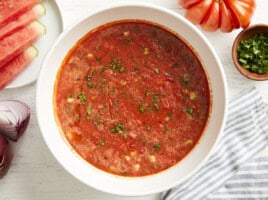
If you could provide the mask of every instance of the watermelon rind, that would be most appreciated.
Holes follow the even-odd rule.
[[[39,21],[37,20],[33,22],[29,25],[32,26],[35,30],[40,31],[38,32],[42,35],[45,35],[46,33],[46,26],[42,23]]]
[[[32,58],[33,58],[37,57],[39,52],[37,48],[33,45],[29,47],[23,52],[26,54],[26,55]]]
[[[33,8],[35,9],[39,9],[41,14],[42,12],[44,16],[45,15],[47,14],[46,11],[46,6],[45,8],[44,4],[41,3],[37,5]]]

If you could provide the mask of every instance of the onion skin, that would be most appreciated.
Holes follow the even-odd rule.
[[[15,100],[0,100],[0,134],[4,135],[5,136],[9,139],[16,142],[25,131],[29,123],[30,117],[30,109],[25,103]]]
[[[13,156],[13,154],[12,154],[9,142],[3,135],[0,135],[0,179],[1,179],[5,176],[9,169]]]

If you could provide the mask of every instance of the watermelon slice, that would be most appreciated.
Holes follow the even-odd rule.
[[[31,46],[27,48],[20,54],[11,61],[5,65],[5,66],[0,69],[0,90],[2,89],[15,78],[31,63],[33,59],[37,57],[38,53],[38,51],[35,47]]]
[[[41,2],[41,0],[1,0],[0,3],[0,28],[4,27],[8,23],[16,18],[23,13],[29,10],[34,6]]]
[[[23,29],[20,30],[9,36],[4,38],[5,39],[0,40],[0,68],[13,59],[18,55],[26,48],[31,45],[41,37],[45,32],[45,26],[39,22],[35,21]]]
[[[23,28],[30,24],[32,22],[45,15],[46,8],[41,4],[39,4],[35,6],[30,10],[26,12],[19,16],[15,19],[2,28],[0,30],[0,39],[1,39],[6,36],[11,34],[18,30],[18,29]]]

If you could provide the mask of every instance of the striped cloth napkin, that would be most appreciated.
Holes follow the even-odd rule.
[[[268,152],[266,148],[268,143],[268,107],[263,101],[260,95],[255,88],[251,88],[243,93],[229,104],[227,119],[223,133],[211,156],[203,167],[185,181],[174,188],[162,193],[161,200],[239,200],[264,199],[268,200]]]

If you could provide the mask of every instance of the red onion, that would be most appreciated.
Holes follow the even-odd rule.
[[[11,161],[13,157],[13,155],[11,151],[10,146],[8,141],[4,136],[0,135],[0,179],[2,179],[6,174],[10,166]]]
[[[16,141],[25,131],[28,125],[30,117],[30,108],[24,103],[19,101],[13,100],[1,100],[0,103],[0,133],[4,135],[11,140]]]

